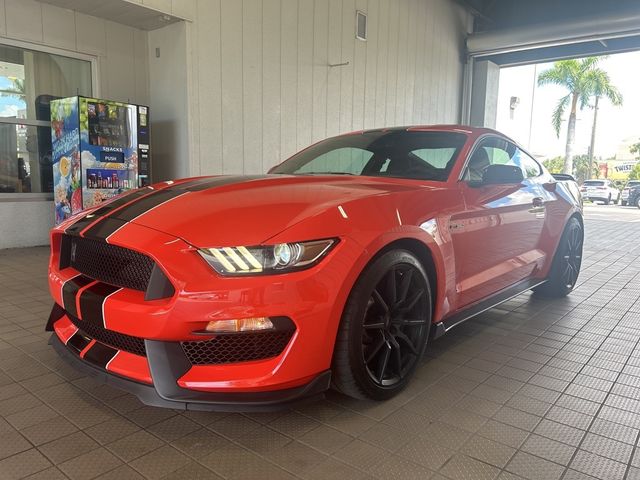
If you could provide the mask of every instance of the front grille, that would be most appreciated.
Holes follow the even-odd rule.
[[[205,365],[220,364],[265,359],[274,357],[280,354],[288,344],[293,334],[293,330],[279,331],[256,333],[249,333],[226,335],[220,335],[210,340],[200,341],[190,341],[182,342],[182,348],[192,365]]]
[[[64,235],[61,250],[61,266],[70,266],[79,272],[93,279],[115,286],[142,291],[146,291],[148,286],[155,263],[152,259],[141,253],[129,249],[99,241],[80,237]]]
[[[117,349],[141,356],[146,356],[146,352],[144,339],[124,334],[106,329],[98,324],[82,321],[66,313],[68,317],[75,326],[90,337],[100,342]]]

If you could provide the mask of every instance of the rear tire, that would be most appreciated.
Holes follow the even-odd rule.
[[[584,233],[581,223],[575,218],[571,218],[567,224],[561,238],[554,256],[547,281],[543,284],[533,289],[535,293],[545,297],[556,298],[567,296],[574,289],[579,275],[581,264],[583,251]]]
[[[627,206],[627,201],[621,201],[621,206]]]
[[[361,274],[353,288],[346,303],[336,340],[332,365],[332,387],[347,395],[363,399],[384,400],[392,397],[406,387],[425,350],[431,326],[432,310],[431,291],[427,275],[421,263],[411,252],[404,250],[391,250],[374,259]]]

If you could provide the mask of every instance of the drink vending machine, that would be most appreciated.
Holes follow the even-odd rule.
[[[76,96],[51,101],[51,121],[53,180],[56,224],[84,209],[91,207],[127,190],[137,188],[148,184],[150,173],[149,124],[149,110],[147,106]]]

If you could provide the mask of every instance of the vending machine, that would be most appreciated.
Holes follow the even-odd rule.
[[[145,106],[77,96],[50,101],[51,117],[53,179],[56,224],[84,209],[91,207],[127,190],[137,188],[148,184],[150,173],[149,124],[149,109]]]

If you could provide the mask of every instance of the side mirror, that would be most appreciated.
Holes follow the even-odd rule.
[[[485,185],[518,184],[524,182],[524,176],[521,168],[516,166],[508,165],[495,164],[488,166],[483,175],[482,184]]]

